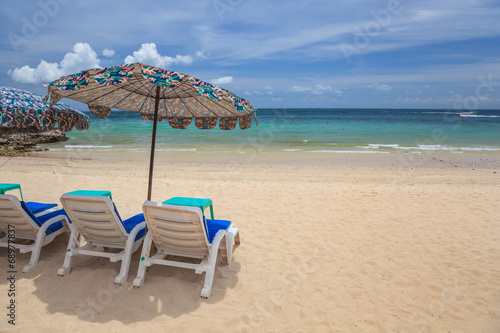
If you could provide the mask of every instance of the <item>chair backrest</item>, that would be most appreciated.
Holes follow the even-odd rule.
[[[0,195],[0,230],[1,230],[8,234],[9,226],[10,225],[14,227],[16,237],[21,237],[32,238],[36,237],[39,229],[39,226],[30,214],[26,212],[18,198],[16,196],[4,194],[5,195]]]
[[[109,197],[103,196],[87,196],[81,195],[63,194],[60,199],[63,206],[72,223],[86,240],[92,242],[112,245],[113,244],[121,245],[126,243],[128,234],[124,227],[113,203]]]
[[[196,257],[208,255],[210,252],[202,213],[200,208],[196,207],[183,206],[163,204],[150,201],[146,201],[143,206],[144,215],[148,229],[157,248],[169,253]]]

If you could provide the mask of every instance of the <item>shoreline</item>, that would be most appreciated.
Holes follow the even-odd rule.
[[[227,152],[210,153],[195,151],[171,152],[155,151],[155,163],[186,163],[259,165],[306,165],[329,166],[390,166],[403,168],[430,167],[451,167],[500,169],[500,152],[434,153],[385,153],[371,154],[351,152],[347,153],[327,153],[291,152],[277,152],[273,153],[267,152],[241,153]],[[134,152],[134,154],[128,154],[118,151],[99,152],[86,150],[77,150],[70,152],[38,151],[33,151],[30,156],[42,158],[89,160],[117,162],[121,161],[134,162],[149,161],[150,155],[149,151]]]

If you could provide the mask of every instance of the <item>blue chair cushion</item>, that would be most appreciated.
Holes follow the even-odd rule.
[[[130,233],[135,226],[140,223],[145,221],[144,215],[145,214],[141,213],[123,221],[122,222],[126,231]],[[145,227],[138,232],[136,237],[135,240],[136,240],[142,237],[145,233]]]
[[[37,216],[38,221],[43,225],[45,222],[53,217],[60,215],[65,215],[69,222],[69,218],[64,210],[65,209],[61,209],[38,217]],[[46,234],[48,235],[62,228],[63,226],[62,220],[58,222],[53,224],[47,229]]]
[[[26,205],[33,214],[37,214],[45,210],[57,207],[57,204],[52,203],[50,204],[34,202],[26,202]]]
[[[212,243],[213,239],[218,231],[222,229],[223,230],[227,230],[231,223],[231,221],[225,220],[206,219],[206,224],[208,235],[207,235],[209,243]]]
[[[113,202],[113,206],[116,214],[119,219],[128,233],[130,233],[135,226],[140,223],[145,221],[144,214],[142,213],[136,215],[124,221],[121,218],[119,214],[115,204]],[[135,239],[136,240],[142,237],[145,233],[145,227],[138,232],[138,233]]]
[[[65,215],[67,218],[67,215],[63,209],[58,210],[41,216],[37,218],[29,208],[28,204],[23,201],[21,201],[21,205],[22,207],[25,211],[38,226],[40,227],[49,219],[58,215]],[[48,235],[62,228],[63,226],[62,222],[61,221],[52,225],[47,229],[46,234]],[[69,221],[69,216],[68,219]]]
[[[39,226],[41,226],[41,222],[39,221],[38,220],[29,208],[27,204],[23,201],[20,202],[22,207],[25,211],[30,217],[31,219],[35,221],[35,223]]]

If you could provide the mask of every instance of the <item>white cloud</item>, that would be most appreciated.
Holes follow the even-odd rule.
[[[500,10],[498,4],[491,0],[473,0],[456,2],[423,0],[419,1],[391,1],[355,0],[332,4],[314,0],[309,5],[298,8],[283,8],[280,2],[261,3],[241,15],[233,14],[225,16],[224,25],[239,24],[250,27],[252,34],[241,34],[241,29],[226,29],[220,26],[197,25],[193,28],[199,30],[195,35],[201,42],[204,50],[212,51],[214,58],[259,59],[272,56],[278,58],[287,52],[306,58],[314,59],[326,57],[340,59],[348,56],[338,46],[344,45],[356,55],[395,50],[404,50],[413,47],[481,38],[498,36],[498,17]],[[238,48],[226,41],[239,40]],[[278,18],[273,15],[278,7],[282,15]],[[321,6],[322,10],[318,12],[317,7]],[[256,22],[267,22],[260,25]]]
[[[99,68],[99,59],[96,52],[92,49],[90,45],[86,43],[76,43],[73,48],[73,51],[66,54],[60,63],[49,63],[42,59],[40,63],[36,68],[32,68],[27,65],[20,68],[16,68],[7,72],[16,82],[25,83],[33,83],[50,82],[62,76],[79,72],[86,69],[95,68]]]
[[[129,64],[138,62],[162,68],[167,69],[173,64],[190,65],[193,61],[193,57],[189,55],[183,56],[177,54],[175,58],[168,56],[163,56],[158,53],[155,43],[144,43],[138,51],[134,51],[132,57],[130,54],[125,58],[124,63]]]
[[[295,85],[289,90],[292,92],[301,92],[312,91],[312,87],[296,86]]]
[[[215,79],[210,80],[208,81],[214,85],[218,86],[230,84],[233,80],[233,77],[231,76],[226,76]]]
[[[265,56],[303,47],[326,41],[337,40],[343,35],[352,31],[352,23],[347,24],[337,23],[331,23],[313,24],[309,27],[283,29],[283,24],[289,24],[270,18],[267,25],[262,25],[267,28],[263,30],[261,26],[256,26],[252,34],[242,35],[237,29],[233,30],[224,31],[217,29],[208,29],[203,31],[201,42],[204,48],[223,57],[235,57],[238,59],[245,59],[260,58]],[[239,40],[237,48],[226,42],[228,40]],[[270,28],[270,25],[281,25],[275,29]],[[255,24],[254,21],[248,24]],[[293,34],[288,32],[293,30]],[[259,20],[263,19],[259,16]],[[317,47],[313,48],[317,51]]]
[[[264,92],[268,95],[274,95],[273,89],[275,89],[271,86],[267,85],[263,87],[262,88],[267,92]]]
[[[413,21],[418,22],[432,21],[435,19],[441,19],[446,16],[448,15],[445,11],[427,10],[418,9],[409,11],[414,16],[410,19]]]
[[[76,73],[85,69],[94,68],[99,67],[99,60],[96,52],[92,49],[90,45],[86,43],[76,43],[73,48],[73,52],[70,52],[66,54],[60,64],[61,67],[65,74]]]
[[[487,102],[498,101],[498,99],[491,98],[484,96],[480,96],[476,98],[481,102]]]
[[[317,84],[313,90],[312,91],[313,94],[323,94],[325,92],[329,91],[333,91],[333,88],[331,86],[323,84]]]
[[[447,98],[446,101],[450,103],[460,103],[460,104],[464,102],[465,98],[460,94],[454,94],[451,98]]]
[[[197,57],[205,59],[208,58],[208,54],[207,56],[203,51],[197,51],[196,54]]]
[[[46,61],[42,60],[36,68],[32,68],[26,65],[20,68],[16,68],[13,70],[9,70],[8,73],[16,82],[25,83],[34,83],[47,82],[52,81],[61,76],[62,76],[62,72],[59,68],[58,63],[47,63]]]
[[[313,94],[319,95],[324,93],[325,92],[329,91],[333,91],[333,88],[331,86],[324,84],[318,84],[315,86],[306,86],[308,87],[302,86],[294,86],[288,91],[295,92],[310,92]]]
[[[430,97],[423,99],[416,97],[418,98],[412,98],[414,99],[407,97],[405,98],[401,97],[397,97],[395,101],[395,102],[399,103],[410,104],[428,104],[434,102],[435,102],[432,97]]]
[[[457,107],[468,109],[474,109],[479,108],[486,103],[496,103],[500,102],[500,99],[494,98],[487,96],[469,96],[465,97],[461,94],[456,94],[449,98],[445,99],[444,101],[449,104],[453,104],[455,108],[459,108]]]
[[[375,82],[375,83],[369,85],[367,86],[376,90],[382,91],[387,93],[388,92],[392,90],[392,89],[393,88],[386,84],[380,84]]]
[[[104,49],[102,53],[104,55],[102,56],[109,57],[113,57],[111,56],[115,55],[115,51],[113,50],[108,49]]]

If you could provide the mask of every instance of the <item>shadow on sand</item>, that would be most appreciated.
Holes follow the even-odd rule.
[[[112,321],[117,321],[128,324],[150,320],[161,315],[173,318],[195,311],[203,303],[216,303],[224,299],[226,290],[235,286],[238,280],[237,276],[242,266],[234,259],[230,265],[223,265],[219,256],[216,268],[211,298],[203,300],[200,296],[206,274],[197,275],[193,270],[156,265],[148,269],[145,282],[140,288],[134,288],[132,282],[136,275],[142,246],[133,254],[128,279],[124,285],[114,285],[114,278],[119,272],[121,262],[112,263],[105,258],[78,256],[74,258],[71,273],[62,277],[56,275],[63,262],[68,238],[65,234],[43,248],[39,262],[30,272],[23,274],[21,268],[29,262],[30,255],[16,252],[17,302],[27,302],[34,296],[47,305],[43,310],[51,314],[61,313],[71,316],[77,316],[80,320],[96,323],[106,323]],[[7,271],[3,268],[0,274],[0,286],[7,287]],[[0,262],[7,262],[7,251],[4,247],[0,251]],[[24,294],[31,288],[35,290],[29,295]],[[29,284],[28,280],[33,280],[33,287]]]

